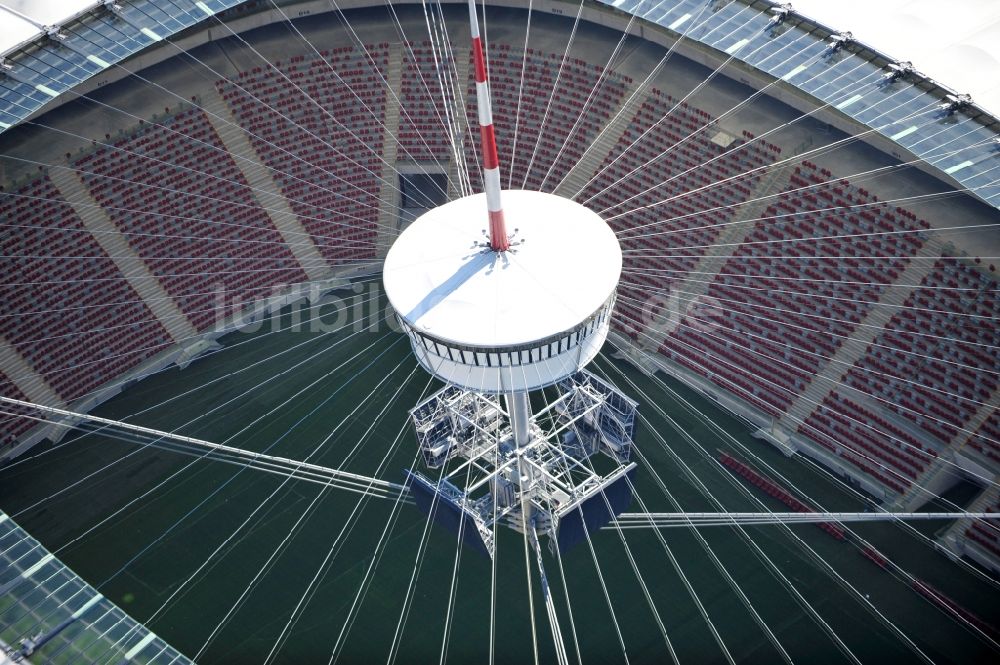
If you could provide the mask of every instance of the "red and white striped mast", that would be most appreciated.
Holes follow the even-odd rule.
[[[468,0],[485,192],[462,196],[425,211],[394,240],[381,269],[385,293],[421,367],[447,385],[411,412],[425,466],[442,470],[453,457],[467,459],[457,469],[475,463],[478,477],[456,492],[411,469],[407,478],[419,507],[430,516],[436,501],[448,504],[448,523],[467,525],[462,538],[491,555],[494,550],[493,528],[501,523],[523,532],[534,547],[559,663],[568,662],[538,545],[538,533],[549,534],[559,548],[568,548],[624,510],[632,492],[626,483],[637,466],[628,460],[634,417],[631,400],[610,388],[581,390],[591,379],[584,368],[597,356],[608,335],[622,263],[621,247],[615,233],[597,213],[576,202],[551,193],[518,189],[502,191],[486,64],[475,0]],[[577,444],[566,446],[562,435],[567,423],[550,432],[547,419],[532,417],[530,392],[555,387],[578,416],[602,422],[614,420],[621,427],[577,435]],[[455,425],[454,417],[473,423],[483,416],[483,406],[507,417],[496,421],[490,442],[478,430]],[[614,461],[614,471],[604,476],[586,468],[574,455],[606,454]],[[486,494],[493,494],[494,506],[505,505],[502,521],[486,510]],[[489,245],[484,247],[482,227],[484,200],[489,218]],[[612,398],[619,411],[597,414]],[[517,235],[516,247],[507,233],[506,218]],[[612,489],[607,505],[604,491]]]
[[[491,248],[499,253],[509,249],[509,238],[507,234],[501,200],[500,177],[498,158],[493,122],[487,72],[478,23],[477,11],[474,0],[468,0],[475,73],[478,118],[480,127],[481,147],[483,166],[483,177],[488,209],[490,241]]]
[[[489,89],[488,76],[479,28],[475,0],[468,0],[475,74],[478,116],[480,127],[483,174],[489,220],[490,246],[494,252],[506,252],[510,247],[501,200],[500,175]],[[531,416],[529,399],[527,391],[515,391],[507,394],[508,409],[517,447],[528,445],[530,438],[529,429]]]

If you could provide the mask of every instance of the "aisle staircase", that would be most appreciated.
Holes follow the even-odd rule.
[[[193,341],[197,335],[197,331],[180,309],[142,259],[132,248],[101,206],[97,204],[76,172],[66,169],[51,169],[48,176],[101,247],[116,265],[128,282],[164,327],[175,343],[182,344]]]
[[[395,43],[390,47],[386,77],[387,87],[384,123],[384,137],[382,155],[385,162],[380,175],[382,182],[377,222],[376,255],[382,260],[399,232],[401,195],[397,188],[399,183],[396,170],[398,154],[398,144],[394,138],[398,135],[400,123],[400,105],[399,96],[401,92],[403,47],[401,43]]]
[[[62,399],[41,375],[37,373],[31,365],[8,340],[0,335],[0,369],[28,399],[32,402],[49,406],[64,407]]]
[[[459,101],[459,114],[458,121],[461,132],[457,139],[466,155],[469,169],[475,169],[479,163],[476,158],[468,153],[465,132],[469,132],[469,116],[466,110],[475,101],[468,98],[469,87],[472,83],[469,58],[462,58],[456,53],[457,60],[456,65],[457,72],[456,93],[463,96]],[[460,197],[458,166],[453,156],[449,163],[447,171],[449,181],[448,188],[448,199],[453,200]],[[479,146],[477,142],[473,147],[474,154],[478,155]],[[478,134],[474,132],[473,137],[478,142]]]
[[[812,414],[834,390],[844,384],[844,379],[855,363],[863,357],[870,345],[882,332],[886,325],[934,267],[934,260],[915,260],[909,262],[896,281],[884,291],[878,304],[870,308],[867,314],[855,328],[848,339],[843,342],[832,359],[824,362],[803,391],[789,407],[782,418],[793,431]],[[916,256],[931,257],[940,252],[940,248],[934,243],[925,243]],[[854,401],[864,401],[864,397],[852,389],[845,394]],[[879,403],[875,401],[873,407],[879,409]]]
[[[202,94],[201,105],[208,113],[208,118],[228,152],[234,156],[234,162],[252,188],[253,195],[260,204],[310,280],[317,280],[328,274],[330,267],[315,245],[312,237],[302,225],[272,176],[271,171],[261,163],[244,130],[236,121],[228,105],[215,89],[211,87]]]
[[[569,198],[575,197],[580,192],[587,187],[606,159],[617,146],[636,113],[636,109],[647,96],[647,92],[640,89],[641,83],[634,82],[625,89],[623,106],[600,130],[582,159],[578,161],[555,187],[553,193]]]
[[[967,423],[963,424],[963,430],[959,430],[950,443],[949,448],[956,452],[962,451],[987,419],[1000,407],[1000,385],[998,385],[990,396],[977,410]],[[991,465],[995,466],[996,462],[993,460],[988,460]]]

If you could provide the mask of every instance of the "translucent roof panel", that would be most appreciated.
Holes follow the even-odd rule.
[[[995,185],[1000,174],[1000,154],[994,141],[998,134],[963,112],[948,112],[942,109],[944,91],[932,80],[934,92],[927,91],[927,81],[918,86],[919,80],[885,81],[886,69],[872,61],[896,60],[866,47],[833,48],[828,36],[836,31],[794,16],[777,26],[763,4],[756,8],[739,1],[680,0],[676,2],[652,2],[648,0],[598,0],[625,12],[635,13],[685,37],[707,45],[812,94],[821,104],[830,106],[891,139],[996,206],[1000,196]],[[997,75],[1000,65],[1000,4],[979,2],[978,12],[955,19],[961,12],[943,12],[937,2],[932,9],[926,2],[904,3],[893,0],[885,4],[914,11],[912,5],[919,5],[927,15],[950,14],[947,25],[982,26],[972,31],[981,47],[988,43],[993,64],[992,75],[980,81],[979,91],[1000,93]],[[881,4],[852,2],[795,2],[795,7],[854,7],[847,29],[858,23],[865,24],[868,7]],[[893,22],[886,18],[879,33],[905,32],[883,28]],[[923,52],[923,44],[913,43],[912,47],[918,54]],[[984,121],[994,123],[995,118],[979,113]],[[978,4],[968,0],[957,0],[959,5]],[[982,62],[977,62],[971,70],[982,71]],[[996,33],[996,41],[981,38]],[[982,23],[973,23],[974,17],[979,17]],[[907,52],[894,54],[905,58]]]
[[[79,16],[60,25],[58,31],[49,36],[40,36],[27,46],[6,53],[3,67],[0,72],[0,133],[40,110],[49,102],[80,83],[147,47],[190,27],[225,9],[241,4],[240,0],[206,0],[188,5],[157,0],[119,0],[114,10],[95,5]],[[44,20],[40,13],[43,7],[33,8],[36,20]],[[22,23],[4,13],[5,23]],[[66,3],[64,9],[79,8],[73,3]],[[17,31],[4,31],[12,35],[22,35]]]
[[[85,663],[128,662],[140,664],[183,665],[192,662],[84,581],[20,527],[6,514],[0,511],[0,640],[37,663]]]
[[[838,29],[851,31],[856,38],[895,59],[912,61],[918,70],[960,92],[971,94],[975,100],[990,112],[1000,113],[1000,26],[1000,3],[988,0],[953,0],[945,4],[935,0],[836,0],[796,0],[793,4],[797,12]]]

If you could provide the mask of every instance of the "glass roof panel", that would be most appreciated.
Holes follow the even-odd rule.
[[[877,56],[868,51],[855,52],[849,47],[833,53],[828,41],[797,26],[784,23],[762,32],[773,15],[752,8],[742,2],[712,0],[708,3],[684,0],[669,7],[651,0],[598,0],[603,3],[630,12],[725,52],[774,76],[797,86],[851,117],[876,129],[886,136],[931,162],[940,161],[942,170],[961,182],[982,185],[993,181],[995,159],[989,158],[943,162],[941,155],[995,137],[996,133],[978,123],[973,129],[958,126],[955,118],[938,117],[939,96],[923,91],[914,85],[898,82],[889,86],[878,87],[885,70],[864,58]],[[979,196],[994,203],[1000,196],[990,189]],[[699,11],[705,12],[696,20]]]

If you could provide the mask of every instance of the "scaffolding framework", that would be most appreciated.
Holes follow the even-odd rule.
[[[630,460],[638,404],[589,372],[581,371],[557,383],[558,398],[530,417],[528,443],[517,446],[510,416],[500,396],[474,392],[453,386],[445,387],[416,406],[410,413],[425,468],[437,471],[437,482],[417,471],[407,471],[407,484],[419,508],[450,529],[462,534],[462,539],[492,557],[496,525],[504,525],[522,533],[534,531],[551,536],[551,544],[565,552],[588,534],[605,526],[632,503],[631,478],[637,465]],[[598,454],[610,460],[611,470],[599,474],[591,459]]]

